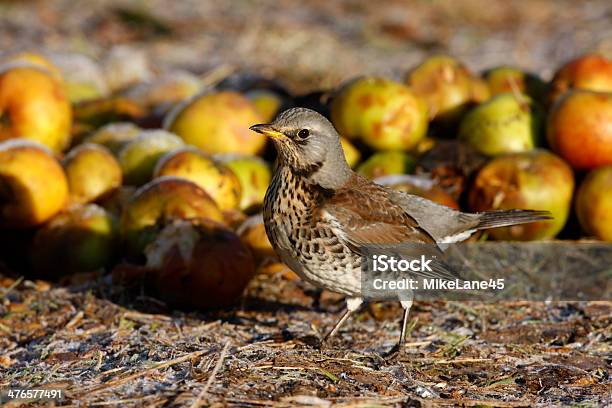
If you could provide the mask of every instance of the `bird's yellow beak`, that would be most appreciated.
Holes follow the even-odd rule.
[[[287,138],[287,136],[281,132],[278,131],[274,129],[271,125],[267,124],[257,124],[250,127],[250,130],[263,134],[269,137],[279,139],[283,139]]]

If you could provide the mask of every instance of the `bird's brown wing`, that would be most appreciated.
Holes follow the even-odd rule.
[[[431,253],[435,252],[441,254],[434,239],[427,231],[420,227],[417,221],[390,200],[389,191],[383,187],[358,177],[351,183],[349,188],[342,188],[335,191],[333,195],[320,206],[320,213],[321,221],[330,224],[340,238],[356,253],[363,255],[363,247],[377,248],[377,246],[388,249],[396,245],[400,256],[402,251],[401,244],[427,244]],[[453,279],[457,276],[441,261],[433,261],[434,271],[429,276]]]
[[[402,208],[391,201],[387,192],[384,188],[372,183],[359,183],[357,186],[353,185],[349,188],[338,189],[321,207],[321,217],[340,228],[348,243],[357,247],[365,245],[390,245],[410,242],[435,244],[435,240],[424,230],[418,225],[417,221],[405,212]]]

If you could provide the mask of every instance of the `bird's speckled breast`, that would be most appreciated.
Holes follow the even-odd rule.
[[[269,239],[282,261],[304,279],[317,286],[348,295],[360,295],[360,256],[344,245],[320,215],[318,205],[324,198],[322,189],[312,185],[303,177],[293,174],[288,167],[281,166],[276,171],[265,196],[263,215],[267,234]]]

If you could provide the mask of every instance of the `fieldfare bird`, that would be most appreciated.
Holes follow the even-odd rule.
[[[352,171],[345,159],[337,131],[326,118],[314,111],[303,108],[293,108],[282,112],[271,124],[256,124],[249,129],[271,137],[278,152],[273,178],[265,196],[263,214],[266,232],[271,243],[280,259],[303,279],[321,288],[346,295],[347,309],[324,340],[335,335],[340,327],[363,302],[361,289],[362,257],[366,246],[411,243],[433,244],[452,243],[465,240],[478,230],[527,223],[551,218],[547,211],[507,210],[476,213],[464,213],[417,196],[393,190],[377,184]],[[407,320],[412,300],[405,300],[400,302],[404,310],[399,347],[405,342]],[[434,275],[447,279],[449,274],[442,264],[434,269]]]

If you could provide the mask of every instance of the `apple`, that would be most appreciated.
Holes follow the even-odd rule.
[[[371,148],[378,150],[402,150],[406,151],[414,148],[425,135],[427,130],[427,105],[422,99],[418,97],[406,86],[397,82],[381,78],[368,77],[357,79],[346,84],[338,93],[331,103],[331,117],[333,123],[341,135],[350,139],[359,139]]]
[[[122,173],[121,168],[117,160],[108,149],[100,145],[94,144],[82,144],[71,150],[62,161],[67,178],[70,194],[70,200],[74,203],[84,203],[96,201],[110,194],[120,187],[122,182]]]
[[[479,171],[468,194],[468,202],[472,211],[482,211],[518,209],[549,210],[554,218],[550,221],[542,221],[526,224],[488,230],[491,236],[499,240],[514,240],[523,241],[547,239],[555,237],[565,225],[570,211],[574,186],[574,178],[572,170],[562,159],[547,151],[538,149],[533,151],[510,154],[498,157],[492,160]]]
[[[84,140],[87,143],[92,143],[101,145],[109,149],[113,154],[118,155],[121,149],[128,143],[134,140],[140,133],[143,130],[131,122],[116,122],[105,125],[97,130]]]
[[[177,177],[165,176],[156,179],[144,185],[133,194],[122,214],[120,221],[120,230],[129,254],[134,255],[140,254],[149,243],[153,241],[158,232],[166,225],[174,220],[181,219],[191,219],[204,218],[223,223],[224,216],[212,198],[203,190],[194,183]]]
[[[211,154],[222,153],[255,154],[261,152],[266,143],[266,137],[250,130],[249,127],[254,124],[263,122],[263,118],[252,103],[244,96],[235,92],[227,91],[203,93],[179,105],[168,114],[164,120],[164,128],[175,133],[183,139],[185,143],[194,145],[204,152]]]
[[[42,277],[55,279],[60,277],[78,272],[88,272],[109,266],[116,254],[117,225],[116,218],[94,203],[81,206],[75,206],[57,215],[36,232],[33,242],[31,255],[33,270]]]
[[[580,224],[587,233],[593,235],[597,238],[606,241],[612,242],[612,165],[598,168],[590,172],[582,182],[578,190],[576,197],[576,211]]]
[[[0,142],[0,194],[2,198],[0,208],[0,225],[4,227],[17,228],[25,228],[42,224],[48,220],[65,207],[68,201],[68,185],[66,176],[61,166],[46,147],[31,141],[19,139]]]
[[[241,196],[241,185],[237,176],[226,166],[220,162],[207,156],[200,151],[192,147],[188,147],[173,151],[167,154],[160,159],[154,171],[154,177],[167,176],[177,176],[192,181],[209,194],[217,204],[221,210],[226,210],[235,209],[239,207]]]
[[[591,169],[600,166],[612,164],[612,93],[576,90],[567,93],[558,100],[550,111],[548,119],[547,133],[549,144],[553,150],[567,161],[573,167],[580,170]]]
[[[470,71],[459,61],[449,56],[440,55],[431,57],[415,68],[407,75],[406,82],[415,93],[427,102],[429,118],[444,122],[456,122],[465,111],[472,100],[473,83]]]
[[[520,93],[525,94],[537,101],[542,101],[545,94],[547,86],[537,75],[525,72],[517,68],[509,66],[501,66],[489,70],[484,73],[484,77],[490,91],[491,95],[496,95],[504,93]]]
[[[228,155],[220,155],[215,157],[229,168],[238,178],[241,188],[241,197],[239,206],[240,210],[250,213],[260,209],[263,203],[264,197],[272,176],[270,166],[262,159],[256,156]]]
[[[612,61],[604,56],[593,54],[587,54],[571,61],[562,66],[555,74],[551,82],[548,98],[549,107],[564,93],[572,89],[578,89],[605,92],[612,92]]]
[[[70,131],[72,120],[71,106],[63,88],[63,84],[42,68],[31,66],[9,66],[0,71],[0,140],[15,138],[24,138],[42,143],[58,154],[69,145],[71,136]]]
[[[507,153],[526,151],[533,149],[541,144],[543,119],[541,109],[526,96],[504,93],[496,96],[474,108],[465,115],[460,124],[458,138],[482,153],[491,156]]]
[[[180,138],[169,132],[159,129],[154,130],[143,130],[135,139],[124,146],[117,156],[123,172],[125,183],[131,185],[142,185],[152,178],[155,166],[160,158],[165,154],[175,150],[185,145]]]
[[[489,160],[487,157],[466,143],[455,139],[434,139],[432,147],[421,155],[418,159],[415,169],[415,174],[419,176],[423,176],[431,179],[452,196],[454,200],[459,201],[468,186],[468,182],[472,179],[476,171]]]
[[[253,257],[249,249],[242,243],[237,235],[222,225],[206,220],[180,220],[167,225],[146,248],[145,253],[147,261],[146,265],[152,272],[150,276],[159,297],[172,306],[193,309],[215,309],[227,307],[235,303],[239,298],[256,271]]]
[[[357,172],[366,177],[371,179],[392,174],[405,174],[414,171],[416,160],[410,155],[400,151],[387,151],[385,152],[377,152],[372,155],[357,168]]]

